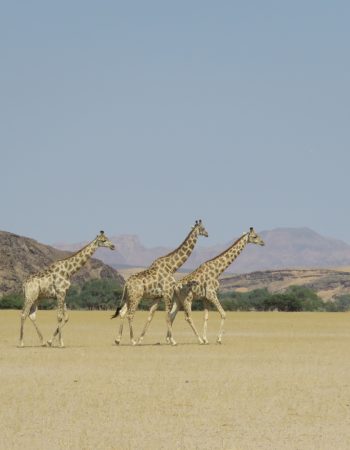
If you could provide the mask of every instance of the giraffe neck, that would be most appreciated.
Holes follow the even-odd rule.
[[[67,274],[70,276],[77,272],[87,261],[93,254],[96,250],[98,246],[96,240],[94,240],[79,251],[70,257],[69,257],[61,262],[64,263]]]
[[[198,233],[196,229],[193,229],[188,235],[180,246],[170,253],[160,258],[153,263],[152,266],[161,266],[166,267],[169,272],[173,273],[180,267],[185,263],[191,254],[196,244],[198,237]]]
[[[211,268],[215,272],[215,276],[217,277],[226,270],[229,265],[237,258],[248,243],[248,233],[242,236],[237,240],[226,250],[208,262]]]

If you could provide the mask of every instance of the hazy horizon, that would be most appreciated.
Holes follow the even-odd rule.
[[[0,179],[1,212],[0,229],[27,236],[48,244],[62,241],[71,243],[91,240],[101,228],[109,235],[136,234],[145,246],[176,246],[188,232],[195,219],[202,218],[210,238],[199,243],[206,246],[227,242],[253,225],[257,231],[284,227],[307,227],[322,235],[350,242],[350,215],[347,210],[348,194],[350,90],[349,86],[350,4],[337,0],[331,3],[313,1],[284,4],[271,1],[251,3],[195,1],[170,4],[155,1],[126,3],[102,1],[98,3],[78,1],[71,3],[32,2],[4,4],[0,18],[0,53],[2,57],[0,121],[1,174]]]
[[[350,245],[350,243],[335,236],[324,235],[308,227],[276,227],[276,228],[261,230],[255,230],[260,234],[264,234],[272,232],[281,231],[287,231],[291,232],[300,231],[304,231],[314,233],[319,236],[326,239],[332,239],[338,241],[344,242],[345,244]],[[213,239],[200,237],[196,244],[196,248],[201,247],[210,247],[223,246],[228,245],[240,236],[240,235],[249,230],[245,230],[232,236],[229,240],[223,241],[214,241]],[[127,237],[134,237],[146,248],[150,248],[163,247],[166,249],[172,249],[171,245],[163,244],[165,245],[159,245],[149,246],[143,242],[141,237],[137,234],[124,233],[120,234],[116,234],[110,233],[108,237],[112,239]],[[58,241],[50,243],[42,242],[44,244],[53,246],[68,245],[66,246],[84,244],[90,240],[88,239],[85,240],[72,242],[66,241]],[[180,245],[183,239],[174,245]],[[182,237],[185,238],[185,235]]]

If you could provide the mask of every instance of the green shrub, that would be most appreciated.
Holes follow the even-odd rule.
[[[326,304],[319,298],[315,292],[308,288],[301,286],[291,286],[283,293],[279,293],[271,294],[266,288],[253,290],[249,292],[241,293],[233,291],[224,293],[220,295],[221,302],[225,310],[239,310],[244,311],[248,310],[265,311],[271,311],[275,310],[282,311],[322,311],[326,310]]]
[[[325,311],[325,302],[313,291],[309,288],[302,286],[291,286],[287,289],[286,293],[291,294],[301,302],[303,312],[304,311]]]
[[[11,294],[7,294],[0,298],[0,309],[22,309],[23,303],[23,295],[18,293],[9,293]]]
[[[350,311],[350,294],[346,294],[344,295],[339,296],[333,301],[335,302],[328,302],[327,307],[327,311],[334,311],[341,312]]]
[[[104,310],[109,309],[114,309],[119,303],[122,293],[122,289],[118,282],[114,280],[108,280],[94,279],[85,283],[80,290],[77,286],[72,286],[67,293],[66,300],[67,306],[71,309],[100,309]]]

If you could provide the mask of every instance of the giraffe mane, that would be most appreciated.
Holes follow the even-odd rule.
[[[56,262],[63,261],[67,260],[75,256],[79,253],[81,252],[89,246],[95,239],[94,240],[88,243],[80,249],[76,251],[76,252],[56,261],[54,261],[54,263]]]
[[[227,251],[236,245],[239,241],[249,233],[245,233],[237,239],[236,240],[233,244],[224,250],[219,254],[212,258],[206,261],[206,263],[210,261],[212,261],[219,258],[224,255]]]
[[[164,258],[168,257],[174,254],[181,248],[192,233],[195,227],[192,227],[191,231],[190,231],[181,244],[169,253],[160,257],[159,257],[157,261]]]

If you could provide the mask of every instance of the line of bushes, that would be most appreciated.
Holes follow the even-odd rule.
[[[235,292],[235,291],[220,294],[221,302],[225,310],[232,311],[247,311],[251,310],[260,311],[309,311],[317,311],[342,312],[350,310],[350,294],[338,296],[334,301],[325,302],[312,290],[306,287],[300,286],[290,286],[285,292],[272,294],[266,289],[259,289],[244,293]]]
[[[70,287],[66,296],[66,302],[69,309],[78,310],[103,310],[114,309],[119,302],[122,295],[122,288],[119,283],[114,280],[108,280],[94,279],[87,282],[81,287],[75,285]],[[0,309],[22,309],[23,305],[23,295],[18,293],[11,293],[3,296],[0,300]],[[56,300],[48,299],[42,299],[39,304],[39,309],[55,309],[57,304]]]
[[[318,311],[341,312],[350,310],[350,294],[340,296],[331,302],[324,302],[315,292],[308,288],[301,286],[291,286],[285,292],[272,294],[266,289],[259,289],[243,293],[232,291],[218,294],[225,311]],[[69,309],[90,310],[113,310],[119,305],[122,294],[122,287],[114,280],[103,280],[95,279],[87,282],[80,288],[76,286],[72,286],[67,293],[66,301]],[[0,309],[21,309],[23,305],[23,298],[22,294],[15,293],[3,296],[0,300]],[[56,308],[56,300],[42,300],[39,306],[42,309],[52,309]],[[192,310],[203,310],[203,301],[193,301]],[[139,309],[148,310],[151,303],[147,300],[140,301]],[[161,301],[158,309],[163,310],[164,306]]]

